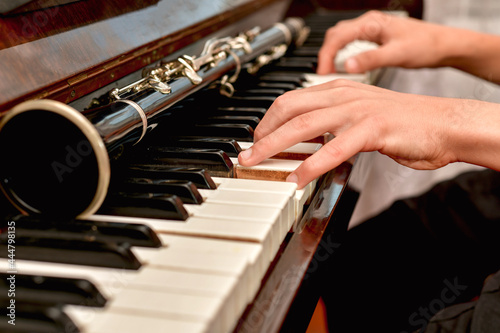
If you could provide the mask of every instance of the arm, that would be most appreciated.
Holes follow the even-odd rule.
[[[300,188],[327,171],[360,152],[371,151],[378,151],[389,156],[401,164],[417,169],[435,169],[456,161],[463,161],[500,170],[500,105],[480,101],[424,96],[400,93],[345,80],[337,80],[315,87],[288,92],[277,99],[259,125],[255,133],[255,143],[252,148],[240,154],[239,160],[242,165],[254,165],[296,143],[307,140],[327,132],[333,133],[336,137],[308,159],[293,173],[289,176],[288,181],[297,182]]]
[[[355,19],[343,21],[328,30],[326,34],[324,43],[319,53],[318,74],[325,74],[334,71],[333,62],[336,52],[355,39],[367,40],[378,43],[380,47],[376,50],[366,52],[347,60],[345,66],[347,71],[353,73],[362,72],[383,66],[396,66],[408,68],[437,67],[450,66],[496,83],[500,83],[500,36],[492,35],[429,23],[414,19],[402,18],[375,11],[371,11]]]

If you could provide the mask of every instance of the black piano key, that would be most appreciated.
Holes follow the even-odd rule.
[[[201,168],[206,170],[211,176],[226,177],[233,177],[233,164],[227,154],[221,150],[213,149],[204,149],[180,148],[176,149],[160,147],[149,147],[139,161],[135,160],[130,161],[133,163],[150,164],[155,163],[161,165],[167,165],[173,167],[196,168]]]
[[[274,101],[276,97],[264,96],[236,96],[234,97],[230,97],[221,99],[218,105],[228,107],[257,107],[266,109],[270,107]]]
[[[284,72],[288,73],[292,72],[307,73],[316,73],[317,65],[316,63],[290,62],[286,62],[288,63],[278,64],[273,67],[275,71],[280,72]]]
[[[324,39],[324,32],[319,33],[311,34],[309,36],[301,47],[313,46],[314,47],[321,47],[323,43]]]
[[[273,82],[260,82],[256,85],[259,87],[266,88],[272,88],[281,89],[285,91],[289,91],[294,90],[298,87],[294,84],[289,83]]]
[[[95,307],[104,307],[106,303],[106,299],[100,292],[93,283],[87,280],[70,278],[17,274],[13,275],[0,273],[0,298],[4,301],[8,301],[8,293],[11,283],[15,285],[15,296],[16,302],[21,302],[29,304],[42,305],[48,306],[60,304],[68,304]]]
[[[98,214],[137,217],[178,220],[182,221],[186,220],[189,216],[183,205],[182,201],[177,196],[172,195],[149,193],[121,193],[110,193],[106,198],[102,206],[98,211]]]
[[[301,88],[306,80],[303,76],[294,76],[288,75],[281,73],[267,73],[260,77],[261,81],[264,82],[274,83],[278,82],[283,83],[292,84],[297,88]]]
[[[266,108],[254,107],[220,107],[218,108],[211,113],[215,115],[232,116],[248,116],[255,117],[259,118],[259,120],[263,118],[267,110]]]
[[[190,148],[203,149],[215,149],[224,151],[229,157],[236,157],[242,150],[237,141],[233,139],[227,138],[191,138],[187,137],[183,138],[174,138],[170,139],[168,138],[153,140],[154,146]],[[258,124],[259,120],[257,117],[220,116],[211,118],[215,123],[217,122],[221,123],[225,122],[230,123],[232,122],[237,123],[237,122],[242,123],[246,121],[248,125],[253,124]]]
[[[286,92],[286,90],[274,88],[263,88],[253,87],[255,88],[244,89],[238,90],[238,89],[234,92],[233,97],[248,97],[252,96],[261,97],[271,97],[276,98]]]
[[[310,63],[316,63],[318,59],[316,56],[290,56],[283,58],[277,63],[280,65],[285,65],[288,63],[295,63],[299,62]]]
[[[127,243],[134,246],[159,248],[163,244],[156,234],[149,226],[141,224],[134,224],[114,222],[103,222],[72,219],[62,220],[55,220],[45,217],[18,216],[12,219],[16,224],[16,235],[31,238],[42,238],[72,240],[82,241],[87,240],[93,240],[97,242],[102,242]]]
[[[195,125],[193,131],[192,135],[204,137],[208,137],[229,138],[235,139],[239,141],[252,142],[254,136],[254,132],[253,128],[249,125],[245,124],[233,123],[215,123],[213,124],[199,124]],[[185,134],[189,135],[189,132]]]
[[[280,67],[276,66],[276,67],[273,66],[265,75],[266,79],[274,77],[278,78],[281,80],[297,80],[302,83],[301,84],[307,81],[306,77],[305,76],[303,72],[283,69],[276,69]]]
[[[121,192],[140,193],[171,194],[179,197],[183,203],[190,204],[201,204],[204,200],[196,187],[192,182],[183,180],[162,180],[146,178],[128,178],[126,179],[120,179],[119,184],[113,185],[110,191],[111,193],[115,191]]]
[[[210,123],[215,124],[220,123],[227,124],[231,123],[232,124],[244,124],[248,125],[254,130],[258,125],[260,121],[261,120],[257,117],[253,116],[231,116],[227,115],[223,116],[222,115],[218,116],[213,116],[208,118],[200,123]],[[227,151],[223,149],[223,150],[227,152]]]
[[[310,25],[307,26],[311,29],[308,37],[300,47],[303,47],[308,44],[309,39],[311,39],[315,44],[319,41],[321,40],[321,43],[324,38],[327,31],[330,28],[334,25],[334,22],[324,23],[326,22],[318,21],[310,21]],[[320,44],[317,46],[321,46],[321,44]]]
[[[118,171],[121,177],[141,177],[155,179],[168,179],[187,180],[192,182],[200,189],[216,189],[217,187],[211,176],[205,169],[197,168],[178,168],[159,165],[134,164]]]
[[[292,62],[288,62],[290,63],[276,65],[274,68],[277,72],[284,72],[288,73],[292,72],[305,73],[316,73],[317,65],[316,63],[312,63]]]
[[[293,82],[267,81],[262,79],[262,75],[248,75],[244,76],[234,84],[235,92],[249,90],[254,90],[257,94],[257,90],[270,89],[271,91],[267,93],[275,97],[278,92],[281,94],[287,91],[294,90],[301,85]],[[263,94],[266,94],[265,90]]]
[[[316,46],[311,46],[313,47],[302,47],[293,51],[292,51],[291,55],[293,56],[297,56],[312,57],[317,56],[320,48]]]
[[[120,244],[114,243],[103,243],[90,240],[85,241],[39,238],[41,239],[23,237],[16,235],[16,249],[15,251],[16,259],[20,259],[71,264],[92,266],[114,268],[119,268],[137,270],[142,265],[132,252],[129,244],[125,243]],[[8,258],[8,250],[6,234],[0,234],[0,258]]]
[[[76,333],[81,332],[70,318],[65,314],[60,306],[40,306],[15,301],[15,316],[7,306],[2,306],[0,312],[3,320],[0,320],[0,332],[7,333],[69,333],[67,332]],[[14,325],[8,322],[10,321],[16,325]]]
[[[253,141],[254,130],[251,126],[243,123],[216,122],[200,121],[199,123],[172,131],[162,131],[160,135],[168,135],[166,139],[173,138],[190,138],[194,139],[196,138],[200,139],[208,137],[213,138],[228,139],[232,139],[240,141]],[[152,139],[147,142],[151,142],[155,146],[159,145],[163,139],[157,140]],[[172,145],[168,144],[166,145],[170,148],[184,148],[182,147],[169,147]]]

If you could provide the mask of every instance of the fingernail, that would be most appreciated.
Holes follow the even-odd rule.
[[[243,151],[239,154],[239,158],[243,160],[247,160],[251,157],[252,153],[252,149],[250,148],[248,149],[247,149]]]
[[[293,174],[291,174],[287,177],[286,182],[289,182],[298,183],[298,179],[297,175],[292,173]]]
[[[350,58],[346,60],[344,66],[347,72],[352,72],[357,73],[360,71],[360,67],[358,61],[354,58]]]

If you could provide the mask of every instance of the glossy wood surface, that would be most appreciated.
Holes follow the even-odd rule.
[[[35,1],[31,0],[10,0],[9,2],[5,1],[2,3],[0,3],[0,12],[5,16],[11,16],[16,14],[21,13],[29,12],[53,7],[79,1],[85,1],[83,0],[39,0]]]
[[[3,49],[38,40],[78,28],[90,25],[94,23],[136,11],[157,4],[160,0],[133,1],[113,0],[96,2],[91,0],[57,6],[43,7],[19,13],[10,13],[0,17],[0,32],[3,37],[0,41],[0,49]],[[17,10],[22,10],[23,6]]]
[[[288,0],[215,0],[205,1],[183,0],[149,0],[145,1],[119,0],[102,1],[98,0],[87,0],[12,16],[0,17],[0,114],[25,99],[49,98],[68,103],[145,66],[154,63],[179,49],[234,23],[242,32],[257,25],[267,28],[282,18],[288,4]]]

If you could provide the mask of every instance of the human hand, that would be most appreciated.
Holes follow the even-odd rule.
[[[348,73],[360,73],[380,67],[395,66],[408,68],[437,67],[446,55],[449,41],[457,39],[451,28],[425,22],[411,18],[404,18],[376,11],[371,11],[354,19],[341,21],[327,31],[323,45],[318,56],[318,74],[327,74],[335,71],[333,60],[339,50],[355,40],[364,40],[374,42],[381,46],[377,49],[364,52],[346,60],[344,67]]]
[[[406,94],[346,80],[337,80],[309,88],[288,92],[277,99],[270,108],[256,129],[253,147],[239,155],[239,164],[246,166],[255,165],[268,158],[299,142],[309,140],[329,131],[336,137],[303,162],[299,168],[289,176],[288,181],[296,182],[301,188],[322,174],[334,168],[359,152],[378,151],[389,156],[399,163],[415,169],[435,169],[459,160],[467,161],[468,154],[476,154],[479,150],[474,134],[476,127],[480,131],[486,127],[481,124],[476,124],[481,118],[481,111],[488,109],[478,101],[444,98]],[[498,110],[491,114],[499,114]]]

